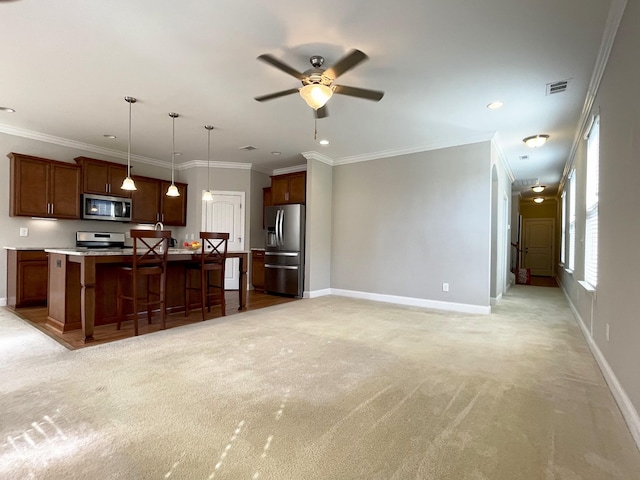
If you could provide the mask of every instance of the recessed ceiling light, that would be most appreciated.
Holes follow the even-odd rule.
[[[533,199],[534,202],[540,204],[538,203],[542,203],[544,200],[544,198],[543,197],[537,197]]]
[[[15,113],[15,109],[8,107],[0,107],[0,111],[1,111],[9,113]]]
[[[174,152],[174,155],[177,156],[182,156],[182,152]]]
[[[487,106],[488,109],[492,109],[492,110],[501,108],[502,106],[503,108],[504,103],[500,101],[496,101],[489,103]]]
[[[272,151],[271,154],[274,155],[281,155],[281,152],[277,151]]]
[[[323,145],[327,145],[331,142],[327,141],[329,140],[323,139],[319,141],[319,144]]]
[[[114,135],[110,134],[106,134],[102,136],[108,139],[114,139],[118,138]]]
[[[523,141],[528,147],[532,148],[536,148],[544,145],[549,138],[549,135],[545,134],[539,134],[524,138]]]

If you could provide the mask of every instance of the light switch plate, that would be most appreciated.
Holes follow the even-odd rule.
[[[24,227],[21,227],[19,231],[19,235],[22,237],[27,237],[28,235],[28,228]]]

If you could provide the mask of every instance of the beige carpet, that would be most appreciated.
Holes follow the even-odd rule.
[[[4,309],[0,309],[0,478],[5,479],[395,479],[516,480],[640,479],[640,455],[559,289],[516,285],[490,316],[446,313],[336,297],[300,301],[71,352]]]

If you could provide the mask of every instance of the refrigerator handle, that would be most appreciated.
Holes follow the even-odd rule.
[[[275,225],[276,245],[278,248],[280,245],[280,219],[281,211],[279,208],[276,213]]]
[[[285,210],[280,210],[280,215],[279,232],[280,246],[284,246],[283,230],[283,226]]]

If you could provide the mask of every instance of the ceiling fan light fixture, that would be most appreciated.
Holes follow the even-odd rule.
[[[549,138],[549,135],[545,134],[539,134],[524,138],[523,141],[528,147],[532,148],[536,148],[544,145]]]
[[[326,104],[333,94],[333,90],[329,86],[320,84],[309,84],[300,88],[300,94],[309,106],[315,110],[316,110],[322,107]]]

